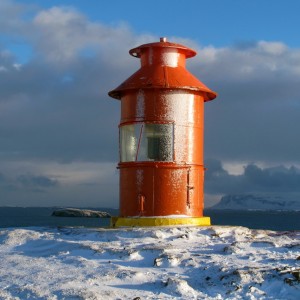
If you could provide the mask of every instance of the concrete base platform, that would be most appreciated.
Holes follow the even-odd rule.
[[[111,227],[140,227],[163,226],[174,226],[178,225],[193,226],[210,226],[211,224],[210,217],[181,217],[177,218],[171,217],[173,218],[163,217],[135,217],[137,218],[130,217],[126,218],[120,217],[111,217]]]

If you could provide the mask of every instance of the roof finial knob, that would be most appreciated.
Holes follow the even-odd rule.
[[[167,38],[165,37],[161,37],[160,40],[160,42],[166,42],[167,40]]]

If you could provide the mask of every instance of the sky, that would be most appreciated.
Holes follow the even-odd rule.
[[[128,50],[145,43],[159,41],[159,37],[167,37],[169,41],[183,44],[197,51],[197,56],[188,60],[187,69],[218,94],[217,100],[205,103],[205,164],[207,168],[205,180],[205,202],[207,207],[219,201],[222,195],[246,193],[274,193],[295,198],[300,201],[300,141],[299,137],[300,113],[300,59],[299,18],[300,2],[296,0],[259,1],[227,0],[154,1],[143,3],[134,1],[60,0],[0,0],[0,206],[66,206],[89,207],[118,207],[118,127],[120,115],[120,102],[109,97],[107,93],[119,85],[139,68],[139,61],[128,54]]]

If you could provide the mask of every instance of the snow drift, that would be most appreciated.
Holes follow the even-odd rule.
[[[279,232],[259,230],[252,230],[242,227],[192,227],[113,229],[59,228],[54,229],[37,227],[16,229],[12,228],[0,230],[0,255],[1,259],[0,278],[0,299],[135,299],[220,299],[295,299],[299,296],[300,258],[300,232]]]

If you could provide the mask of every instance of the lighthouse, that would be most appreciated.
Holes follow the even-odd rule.
[[[195,51],[185,46],[179,44],[168,42],[166,38],[161,38],[159,42],[144,44],[129,51],[130,55],[140,59],[141,65],[137,71],[120,85],[108,93],[111,97],[121,101],[121,115],[119,127],[119,148],[120,160],[118,166],[120,174],[120,197],[119,201],[120,209],[119,216],[112,218],[112,226],[157,226],[180,225],[194,225],[205,226],[210,225],[210,217],[203,216],[204,200],[204,175],[205,169],[203,160],[204,140],[204,103],[215,98],[216,94],[189,72],[185,66],[187,59],[196,55]]]

